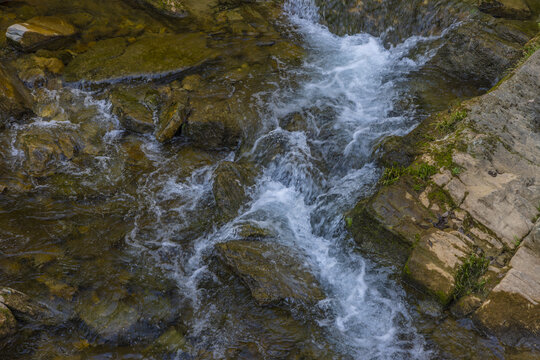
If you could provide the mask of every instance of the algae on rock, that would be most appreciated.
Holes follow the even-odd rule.
[[[177,34],[149,35],[140,38],[131,43],[126,38],[116,38],[99,41],[86,52],[78,56],[69,63],[64,72],[64,79],[68,82],[82,82],[91,83],[114,82],[137,79],[153,79],[167,77],[174,77],[200,66],[207,62],[217,58],[218,52],[206,47],[206,35],[199,33]]]

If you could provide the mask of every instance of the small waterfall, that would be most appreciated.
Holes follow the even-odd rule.
[[[343,214],[361,198],[369,195],[380,174],[371,157],[372,147],[384,136],[406,134],[415,124],[414,109],[396,109],[395,103],[408,94],[399,86],[406,75],[428,58],[411,59],[408,53],[427,38],[415,37],[387,50],[381,40],[367,34],[340,36],[334,34],[318,22],[318,9],[311,0],[288,0],[283,8],[294,29],[303,39],[308,54],[303,66],[290,70],[289,75],[301,80],[293,85],[270,91],[260,98],[269,99],[261,105],[262,132],[250,150],[241,155],[242,159],[255,163],[261,170],[255,185],[249,190],[253,200],[243,208],[236,218],[222,226],[210,228],[205,234],[192,241],[191,251],[185,252],[171,238],[185,231],[191,225],[184,220],[204,208],[212,194],[213,173],[218,163],[200,167],[186,180],[159,169],[141,185],[142,203],[148,207],[139,209],[140,213],[152,211],[153,224],[137,224],[128,238],[135,250],[146,254],[176,281],[183,294],[192,301],[193,313],[189,335],[202,341],[219,357],[222,347],[242,329],[215,329],[213,314],[223,311],[208,298],[208,293],[201,284],[215,277],[208,265],[207,256],[216,244],[234,239],[239,227],[249,223],[264,228],[273,234],[275,241],[298,250],[304,255],[306,264],[320,281],[328,298],[317,305],[324,318],[317,318],[318,324],[325,330],[337,352],[358,359],[424,359],[429,357],[423,337],[417,333],[404,300],[406,293],[390,277],[391,271],[364,258],[355,251],[355,245],[345,232]],[[283,120],[298,115],[303,126],[288,128]],[[157,160],[167,166],[167,157]],[[232,153],[225,161],[235,160]],[[277,156],[268,157],[278,148]]]

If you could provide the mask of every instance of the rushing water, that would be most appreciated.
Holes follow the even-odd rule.
[[[415,327],[414,312],[406,302],[406,292],[395,279],[396,269],[362,256],[346,232],[343,216],[358,200],[370,194],[380,174],[371,154],[378,141],[386,136],[406,134],[419,119],[406,78],[429,58],[432,38],[412,37],[396,46],[386,47],[381,39],[365,34],[338,36],[322,25],[314,0],[288,0],[283,11],[290,37],[299,37],[307,53],[302,66],[280,65],[280,80],[271,79],[252,99],[259,119],[258,127],[245,132],[253,134],[236,153],[195,151],[176,139],[171,146],[159,144],[152,136],[125,133],[107,101],[100,98],[102,94],[64,88],[57,91],[42,91],[42,106],[56,106],[55,121],[36,117],[31,123],[9,127],[2,144],[14,150],[2,160],[14,168],[24,162],[24,153],[17,145],[19,133],[34,128],[91,133],[91,141],[100,155],[87,162],[62,162],[50,180],[34,180],[35,196],[0,207],[0,236],[18,241],[2,245],[6,255],[1,260],[43,252],[35,273],[19,273],[11,285],[17,285],[46,271],[79,287],[74,303],[52,302],[44,296],[38,298],[62,314],[72,314],[94,327],[110,327],[109,323],[94,319],[85,309],[121,314],[131,327],[130,312],[121,309],[122,301],[139,310],[143,319],[157,318],[158,322],[135,320],[141,327],[118,337],[99,339],[86,325],[76,326],[68,320],[49,335],[41,335],[38,352],[55,342],[62,348],[71,341],[84,348],[87,337],[96,340],[96,358],[110,358],[125,351],[127,358],[144,358],[144,346],[163,333],[162,325],[181,323],[183,339],[175,358],[236,358],[227,352],[233,347],[256,344],[254,354],[265,354],[266,358],[293,358],[289,349],[309,348],[313,358],[376,359],[427,359],[433,356],[427,339]],[[290,248],[319,281],[327,297],[313,309],[295,308],[286,310],[258,307],[239,281],[227,279],[213,257],[214,245],[236,239],[247,224],[271,234],[263,241],[273,241]],[[216,220],[213,184],[219,164],[236,161],[249,163],[259,171],[254,185],[246,189],[250,199],[233,219],[224,224]],[[48,255],[67,252],[71,256],[48,267]],[[32,244],[32,250],[25,254],[12,243]],[[67,249],[49,244],[52,238]],[[53,282],[58,293],[65,289]],[[127,351],[115,348],[127,344]],[[117,244],[127,242],[127,249]]]
[[[325,315],[317,321],[327,332],[339,352],[360,359],[422,359],[428,357],[423,338],[416,331],[404,302],[404,291],[389,278],[389,272],[355,253],[354,246],[344,232],[342,214],[368,193],[379,175],[378,170],[370,161],[373,146],[378,139],[393,134],[404,134],[414,124],[412,110],[397,112],[394,105],[404,93],[400,93],[398,85],[406,73],[418,67],[422,59],[411,60],[407,54],[417,43],[426,39],[416,38],[386,50],[380,40],[365,34],[339,37],[318,23],[318,11],[311,0],[288,1],[284,11],[308,47],[308,56],[302,68],[293,71],[300,83],[289,88],[279,87],[271,93],[259,94],[265,101],[259,110],[264,123],[259,137],[241,157],[262,167],[262,171],[251,191],[252,199],[234,220],[200,237],[195,242],[191,253],[178,255],[175,262],[166,261],[163,266],[191,298],[195,311],[190,326],[192,336],[206,337],[216,355],[220,354],[220,347],[236,330],[225,327],[216,330],[211,312],[224,311],[212,307],[202,283],[212,276],[205,257],[217,243],[233,239],[239,226],[250,223],[268,230],[276,241],[299,250],[310,268],[323,285],[327,298],[318,305]],[[158,231],[151,254],[159,259],[158,253],[171,252],[177,245],[167,240],[187,225],[182,223],[211,192],[212,174],[217,164],[198,169],[187,181],[176,181],[170,177],[151,176],[144,187],[148,208],[154,212]],[[300,113],[305,123],[303,128],[289,131],[280,126],[280,120]],[[130,235],[130,242],[138,252],[145,239],[136,228]],[[163,208],[160,204],[183,196],[190,194],[181,205],[172,209]],[[176,216],[180,221],[171,225],[162,220],[166,216]],[[283,149],[275,156],[269,157],[276,147]]]

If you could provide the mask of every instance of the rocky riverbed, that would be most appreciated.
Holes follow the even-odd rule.
[[[539,3],[534,0],[313,1],[185,0],[0,0],[0,45],[0,344],[0,359],[533,359],[540,357],[540,100]]]

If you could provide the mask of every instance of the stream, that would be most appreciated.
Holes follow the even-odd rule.
[[[301,64],[291,65],[276,60],[276,76],[256,78],[257,86],[243,101],[250,109],[242,126],[246,135],[238,150],[206,151],[192,148],[181,137],[164,146],[149,135],[126,133],[103,92],[76,86],[44,91],[34,90],[44,104],[65,115],[53,119],[37,116],[30,123],[13,125],[3,132],[1,145],[11,150],[3,156],[3,166],[10,168],[9,181],[17,182],[16,169],[25,163],[25,153],[18,144],[21,134],[36,129],[47,132],[88,131],[99,150],[91,160],[63,163],[50,178],[31,180],[32,193],[4,198],[0,210],[0,263],[6,286],[20,289],[48,306],[61,321],[57,325],[28,325],[27,335],[12,342],[1,359],[255,359],[421,359],[444,358],[445,346],[463,347],[464,359],[488,353],[498,359],[503,350],[496,340],[475,334],[470,323],[445,323],[440,331],[454,331],[448,341],[436,330],[442,309],[432,301],[417,297],[399,281],[400,266],[361,251],[345,229],[345,213],[373,192],[381,172],[374,159],[374,149],[383,137],[408,134],[426,115],[410,88],[409,78],[429,60],[445,33],[429,37],[413,36],[392,46],[369,34],[337,35],[324,25],[317,5],[311,0],[287,0],[283,8],[283,33],[301,43],[306,55]],[[228,271],[216,254],[215,245],[245,238],[250,237],[291,250],[292,256],[315,278],[326,297],[312,305],[292,302],[283,306],[259,306],[244,283]],[[237,211],[224,218],[214,196],[219,171],[231,164],[241,164],[256,174],[242,186],[246,198]]]

